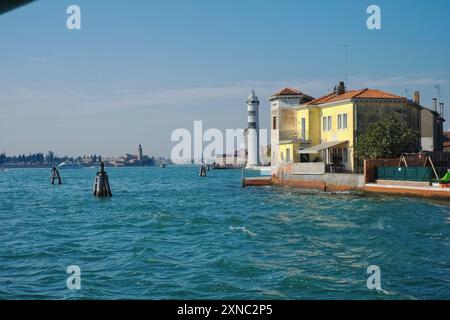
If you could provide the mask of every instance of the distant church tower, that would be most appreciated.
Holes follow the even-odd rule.
[[[250,168],[260,165],[259,156],[259,106],[260,102],[255,94],[255,90],[252,90],[252,94],[248,98],[247,102],[248,118],[248,133],[247,138],[248,154],[247,167]]]
[[[141,161],[143,157],[143,151],[141,146],[139,143],[138,152],[138,160]]]

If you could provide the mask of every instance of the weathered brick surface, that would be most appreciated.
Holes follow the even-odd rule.
[[[272,183],[270,179],[245,179],[245,186],[264,186],[271,185]]]
[[[443,199],[450,200],[450,192],[446,192],[435,190],[426,190],[414,189],[392,188],[385,188],[377,186],[377,187],[366,186],[364,189],[365,191],[369,192],[385,194],[389,194],[407,196],[422,197],[439,199]]]
[[[310,181],[295,179],[281,179],[273,176],[272,180],[272,184],[282,186],[296,187],[299,188],[316,190],[327,191],[351,191],[362,190],[361,188],[357,188],[348,186],[340,185],[334,185],[328,184],[323,181],[318,180],[316,181]]]

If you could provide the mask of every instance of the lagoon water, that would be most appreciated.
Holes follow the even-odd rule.
[[[97,199],[90,195],[96,169],[61,170],[63,186],[52,186],[49,182],[50,169],[13,169],[0,172],[0,299],[450,299],[450,203],[408,198],[371,196],[343,193],[327,193],[275,187],[241,188],[239,170],[211,171],[206,178],[198,178],[198,167],[177,167],[107,168],[113,193],[113,199]],[[368,265],[380,266],[382,291],[369,290],[366,285]],[[66,267],[77,264],[81,269],[81,290],[68,290]]]

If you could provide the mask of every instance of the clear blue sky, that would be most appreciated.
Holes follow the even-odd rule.
[[[447,105],[448,129],[450,121],[450,0],[380,1],[299,1],[261,0],[173,1],[40,0],[29,5],[0,16],[0,150],[13,154],[53,150],[61,155],[93,154],[116,155],[134,151],[140,142],[147,154],[168,156],[171,149],[170,134],[174,128],[192,129],[194,120],[203,120],[205,128],[243,128],[246,124],[246,96],[254,88],[261,99],[261,121],[264,128],[269,126],[268,95],[285,86],[295,87],[314,96],[326,95],[344,75],[344,44],[349,44],[349,88],[356,89],[367,87],[382,89],[411,97],[414,90],[421,90],[423,104],[429,105],[436,92],[433,86],[441,84],[442,99]],[[366,10],[369,4],[378,4],[382,11],[382,30],[372,32],[366,28]],[[66,27],[66,7],[71,4],[80,5],[82,13],[82,30],[69,31]]]

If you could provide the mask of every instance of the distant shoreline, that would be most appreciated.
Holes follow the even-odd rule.
[[[49,169],[53,167],[53,164],[49,164],[29,165],[14,165],[2,164],[4,165],[0,165],[0,169],[24,169],[43,168],[47,168]],[[105,167],[155,167],[159,165],[143,165],[145,164],[139,165],[135,164],[131,165],[121,165],[117,166],[112,164],[109,164],[105,163]],[[78,164],[83,168],[99,167],[101,165],[99,164]]]

